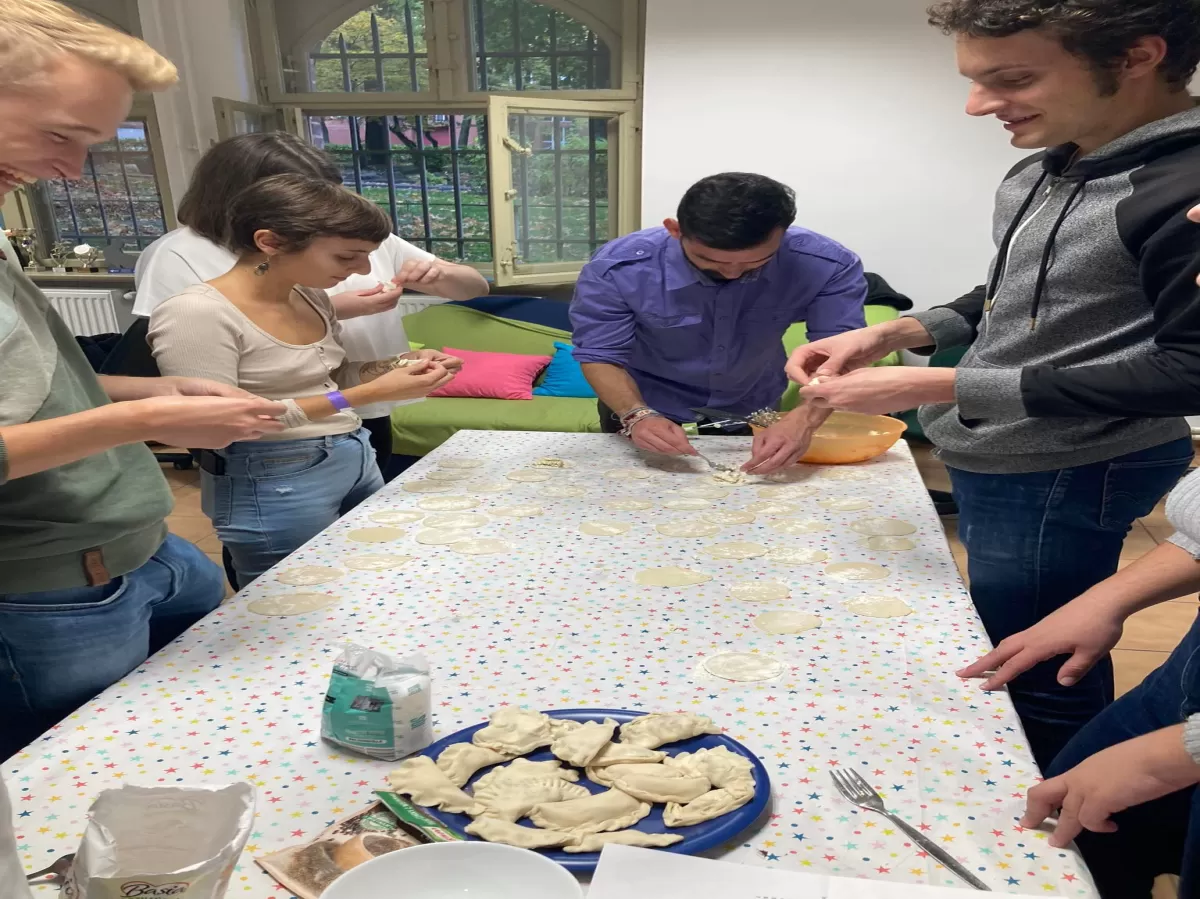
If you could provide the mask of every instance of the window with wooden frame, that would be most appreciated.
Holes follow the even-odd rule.
[[[250,0],[260,41],[263,106],[223,110],[229,124],[222,134],[267,127],[288,127],[331,154],[339,164],[345,184],[381,206],[399,236],[442,257],[477,265],[502,285],[571,282],[597,246],[638,227],[641,0],[385,0],[330,3],[325,0]]]

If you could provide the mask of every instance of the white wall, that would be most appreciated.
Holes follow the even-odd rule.
[[[861,254],[868,269],[879,273],[923,308],[949,301],[983,281],[992,253],[990,217],[995,187],[1022,154],[1009,146],[1006,132],[993,120],[975,120],[964,114],[967,84],[954,67],[953,41],[926,24],[924,0],[743,0],[647,0],[642,221],[649,227],[672,214],[686,186],[705,175],[728,170],[756,171],[786,182],[798,192],[799,225],[828,234]]]

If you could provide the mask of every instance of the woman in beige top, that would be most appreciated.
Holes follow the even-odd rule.
[[[148,339],[162,374],[207,377],[286,404],[285,430],[260,440],[236,443],[221,451],[202,454],[202,505],[231,556],[239,587],[247,584],[384,485],[368,437],[353,407],[422,397],[451,379],[456,363],[414,359],[397,368],[391,360],[348,360],[340,341],[340,327],[326,291],[297,284],[333,286],[354,273],[369,270],[369,256],[390,233],[390,222],[377,206],[335,184],[299,175],[279,175],[257,182],[238,195],[231,206],[231,240],[239,261],[230,272],[164,301],[151,315]]]

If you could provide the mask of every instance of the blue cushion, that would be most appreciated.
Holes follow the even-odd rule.
[[[593,398],[597,396],[584,376],[580,364],[573,358],[571,345],[555,341],[554,346],[556,351],[540,385],[533,390],[534,395],[541,396],[588,398]]]

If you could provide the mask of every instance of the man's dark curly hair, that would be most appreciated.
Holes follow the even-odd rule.
[[[1200,0],[942,0],[928,10],[930,24],[946,33],[982,37],[1005,37],[1025,30],[1042,29],[1056,37],[1067,51],[1088,61],[1096,72],[1103,90],[1110,93],[1117,89],[1117,70],[1127,50],[1141,37],[1158,36],[1164,39],[1168,49],[1160,70],[1166,81],[1180,90],[1184,89],[1200,63]]]

